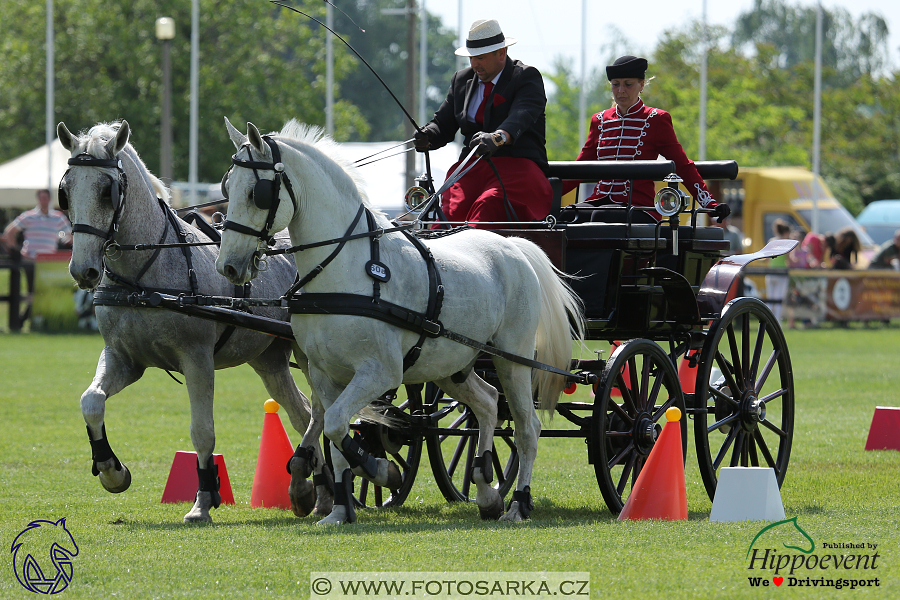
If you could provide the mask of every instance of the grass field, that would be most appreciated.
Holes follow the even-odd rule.
[[[774,571],[748,567],[747,550],[765,522],[709,523],[710,504],[699,478],[690,441],[686,476],[690,519],[682,522],[617,522],[602,500],[582,441],[542,439],[533,485],[536,506],[531,521],[517,525],[480,521],[473,505],[450,505],[442,499],[424,460],[410,498],[402,508],[361,512],[359,524],[337,528],[316,527],[314,516],[298,520],[289,511],[250,508],[249,501],[263,418],[264,389],[248,366],[218,373],[216,406],[217,452],[224,454],[237,504],[213,511],[214,526],[185,526],[180,520],[190,506],[159,503],[175,450],[191,450],[187,392],[161,371],[151,371],[107,405],[107,432],[113,449],[132,471],[133,485],[121,495],[108,494],[90,474],[90,452],[78,399],[92,378],[103,339],[87,335],[0,334],[0,540],[7,548],[32,519],[57,520],[63,517],[79,548],[71,584],[59,597],[192,598],[310,597],[311,571],[426,571],[453,572],[570,571],[590,573],[590,597],[691,598],[900,598],[900,451],[863,451],[875,406],[898,406],[900,328],[877,329],[830,329],[786,332],[794,367],[797,407],[793,452],[782,494],[785,510],[816,543],[815,555],[862,553],[876,550],[826,550],[822,544],[877,543],[875,570],[803,570],[794,574],[812,578],[878,578],[881,586],[859,589],[789,587],[787,577],[781,587],[751,588],[749,576],[772,580]],[[0,576],[0,598],[33,597],[15,579],[12,554],[7,554]],[[300,436],[289,429],[292,443]]]

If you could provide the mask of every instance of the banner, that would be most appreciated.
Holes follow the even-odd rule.
[[[790,281],[786,300],[787,317],[793,310],[793,317],[798,320],[818,321],[885,321],[900,318],[900,272],[888,271],[847,271],[789,270]]]

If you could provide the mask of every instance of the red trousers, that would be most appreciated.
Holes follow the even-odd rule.
[[[487,160],[483,159],[442,194],[442,209],[449,221],[466,221],[473,222],[537,221],[542,220],[549,214],[552,200],[552,192],[548,179],[535,162],[529,159],[508,157],[495,157],[491,158],[500,176],[499,180]],[[508,215],[503,193],[504,189],[516,216]],[[451,173],[458,167],[456,162],[447,172]],[[504,227],[484,225],[483,228]]]

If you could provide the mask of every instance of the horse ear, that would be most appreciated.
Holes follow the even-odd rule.
[[[258,129],[255,125],[250,122],[247,123],[248,131],[248,137],[251,144],[254,148],[261,152],[267,149],[267,145],[263,142],[262,137]]]
[[[64,122],[60,122],[57,127],[57,135],[63,147],[70,152],[75,148],[74,136],[70,132]]]
[[[123,120],[115,137],[108,142],[107,143],[106,148],[110,155],[110,156],[115,157],[123,150],[128,141],[130,134],[130,127],[127,121]]]
[[[233,126],[228,118],[224,116],[225,120],[226,126],[230,138],[235,146],[236,149],[240,149],[240,148],[247,140],[246,136],[238,130]]]

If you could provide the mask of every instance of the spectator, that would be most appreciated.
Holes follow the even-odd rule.
[[[792,229],[788,238],[798,241],[798,245],[792,250],[788,254],[786,258],[786,266],[790,269],[801,269],[810,268],[810,257],[808,248],[804,247],[802,243],[804,239],[804,234],[802,230],[798,229]]]
[[[892,240],[889,240],[883,244],[873,258],[869,266],[872,269],[891,269],[900,270],[900,228],[894,232]]]
[[[21,231],[25,240],[20,251],[23,257],[32,259],[41,254],[57,252],[59,242],[71,243],[71,227],[65,215],[61,212],[50,208],[51,197],[49,190],[43,189],[37,192],[37,206],[33,209],[24,212],[14,219],[4,230],[0,238],[5,246],[12,250],[17,246],[17,236]]]
[[[769,306],[777,320],[781,320],[782,309],[788,288],[789,278],[786,272],[787,262],[787,255],[782,255],[770,259],[770,268],[778,270],[786,271],[782,274],[776,272],[765,275],[766,291],[766,296],[769,301]],[[791,228],[787,222],[780,218],[775,220],[772,226],[774,237],[768,240],[789,239]]]
[[[827,234],[826,238],[829,254],[826,258],[826,263],[830,268],[838,270],[849,270],[854,268],[857,261],[858,253],[861,247],[858,237],[852,227],[848,226],[838,231],[837,234]]]
[[[823,262],[825,258],[826,248],[825,236],[812,232],[808,232],[800,245],[807,249],[809,268],[823,268]]]

